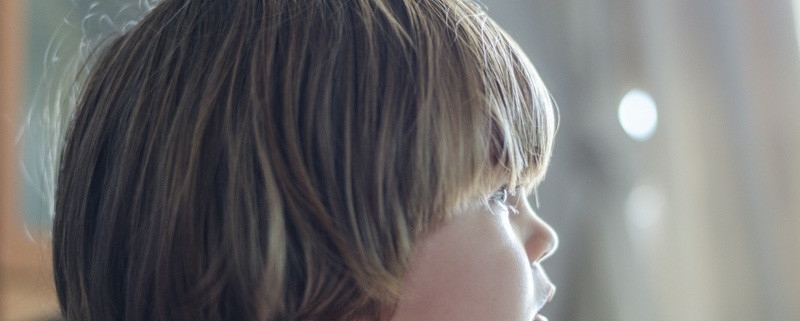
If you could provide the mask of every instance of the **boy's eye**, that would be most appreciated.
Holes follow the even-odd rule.
[[[492,201],[500,202],[502,203],[506,203],[508,199],[509,195],[509,190],[505,185],[491,195],[489,199]]]

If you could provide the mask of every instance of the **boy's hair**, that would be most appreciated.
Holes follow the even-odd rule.
[[[554,127],[551,100],[529,61],[513,41],[472,2],[450,0],[164,0],[135,27],[112,41],[97,55],[83,89],[65,144],[58,177],[53,241],[56,285],[64,317],[68,320],[335,320],[359,317],[378,319],[389,317],[401,293],[401,281],[408,268],[415,241],[441,224],[456,205],[491,188],[487,178],[502,172],[509,186],[539,181],[548,163]]]

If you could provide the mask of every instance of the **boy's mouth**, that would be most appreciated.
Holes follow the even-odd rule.
[[[537,263],[532,265],[532,270],[535,287],[534,294],[536,312],[541,310],[543,306],[554,298],[556,291],[556,287],[549,279],[540,264]],[[546,318],[542,319],[541,315],[537,315],[535,320],[546,320]]]

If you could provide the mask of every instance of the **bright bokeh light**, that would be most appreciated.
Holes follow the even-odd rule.
[[[625,209],[626,220],[630,229],[634,231],[644,232],[649,231],[659,223],[663,214],[665,205],[665,198],[662,192],[650,185],[643,184],[638,186],[631,191],[626,202]]]
[[[799,46],[798,49],[800,49],[800,0],[794,0],[793,3],[795,28],[798,46]]]
[[[632,89],[624,95],[620,102],[618,113],[619,122],[624,131],[633,139],[637,141],[644,141],[650,138],[656,130],[658,119],[656,104],[650,94],[640,89]]]

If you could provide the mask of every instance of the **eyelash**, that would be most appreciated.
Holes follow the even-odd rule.
[[[489,199],[491,201],[497,202],[507,207],[511,213],[515,214],[519,213],[515,206],[508,203],[509,196],[513,195],[520,190],[522,186],[515,187],[513,192],[505,185],[504,185],[490,196]]]
[[[503,186],[498,190],[493,193],[489,198],[489,200],[499,202],[505,204],[507,203],[508,198],[510,194],[510,192],[507,186]]]

